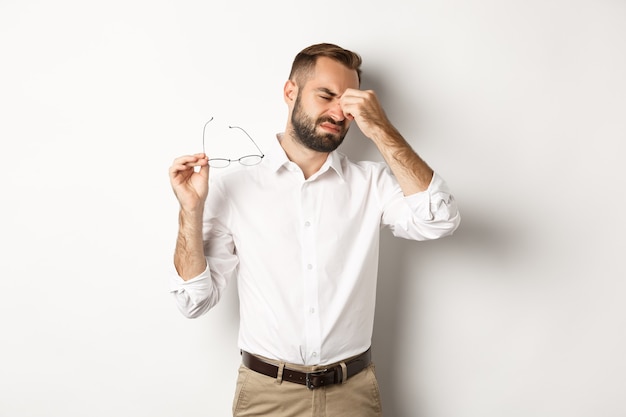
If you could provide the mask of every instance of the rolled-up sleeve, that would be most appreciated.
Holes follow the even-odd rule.
[[[385,221],[391,228],[394,235],[400,237],[413,240],[423,240],[436,239],[450,235],[458,228],[461,218],[456,201],[442,177],[434,173],[431,182],[426,190],[409,196],[401,196],[402,205],[396,201],[388,206],[384,215]]]
[[[170,291],[175,298],[178,309],[184,315],[189,318],[195,318],[202,315],[217,303],[221,289],[216,287],[211,279],[209,266],[203,273],[189,280],[185,281],[173,270],[170,275]]]

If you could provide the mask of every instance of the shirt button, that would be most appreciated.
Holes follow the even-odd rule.
[[[313,265],[312,264],[308,264],[307,267],[308,270],[312,270],[313,269]]]
[[[317,357],[317,352],[312,352],[312,357],[315,357],[313,358]]]
[[[304,223],[305,227],[310,227],[311,225],[312,224],[308,221],[307,221]]]
[[[315,308],[310,307],[312,308],[309,309],[309,313],[312,314],[316,313],[315,312]]]

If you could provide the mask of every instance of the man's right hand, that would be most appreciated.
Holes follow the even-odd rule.
[[[202,209],[208,194],[208,182],[209,172],[208,157],[203,153],[198,154],[182,156],[174,160],[169,170],[170,181],[174,192],[180,204],[182,210],[191,212]],[[201,168],[196,172],[195,167]]]

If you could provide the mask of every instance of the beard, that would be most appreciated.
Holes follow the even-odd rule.
[[[294,104],[294,109],[292,114],[291,121],[294,136],[301,144],[314,151],[328,153],[333,151],[338,148],[343,141],[348,131],[345,120],[338,122],[334,120],[329,116],[321,117],[315,120],[307,115],[302,108],[299,94]],[[335,125],[340,129],[338,133],[317,133],[316,128],[324,123]]]

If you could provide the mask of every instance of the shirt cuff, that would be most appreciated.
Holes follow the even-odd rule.
[[[419,192],[405,197],[405,200],[414,214],[419,218],[427,221],[434,220],[438,211],[450,201],[451,195],[444,180],[437,173],[433,173],[433,176],[429,185],[425,191]],[[446,204],[440,204],[443,202]]]
[[[207,259],[207,265],[204,271],[200,274],[195,277],[185,281],[176,271],[173,267],[170,276],[169,285],[171,293],[175,293],[184,291],[186,289],[203,289],[210,285],[210,271]]]

